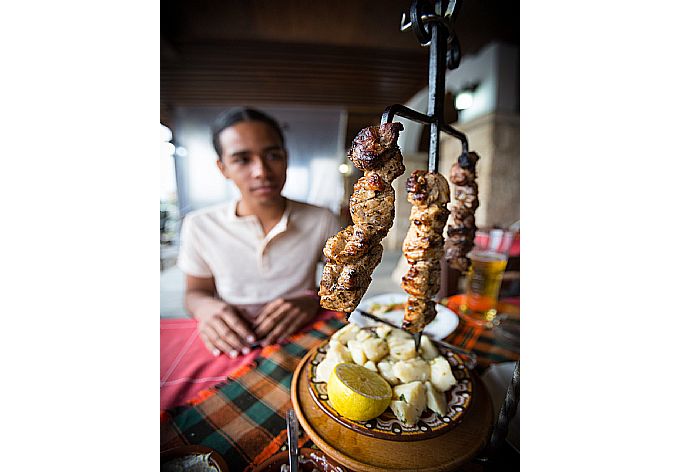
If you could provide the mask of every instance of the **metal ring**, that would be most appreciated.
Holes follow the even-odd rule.
[[[410,18],[413,30],[415,33],[420,44],[425,44],[430,42],[432,38],[431,32],[425,27],[423,19],[423,8],[425,4],[422,0],[414,0],[410,8]]]

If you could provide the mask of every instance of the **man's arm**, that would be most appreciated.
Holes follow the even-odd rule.
[[[244,355],[249,352],[249,345],[256,340],[256,336],[232,305],[216,298],[214,277],[203,278],[187,275],[184,301],[185,307],[194,318],[198,320],[198,329],[202,340],[208,349],[216,356],[222,351],[235,358],[241,351]]]
[[[194,318],[199,318],[196,314],[200,310],[204,310],[207,305],[218,305],[224,303],[216,298],[215,282],[213,277],[207,278],[203,278],[187,275],[186,278],[186,287],[184,297],[184,305],[187,310]]]

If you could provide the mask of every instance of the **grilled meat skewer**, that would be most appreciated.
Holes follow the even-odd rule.
[[[401,123],[389,123],[363,129],[358,133],[348,154],[349,158],[357,168],[363,171],[364,175],[355,183],[353,193],[350,199],[350,208],[353,224],[342,230],[327,241],[324,250],[326,261],[320,285],[321,306],[327,309],[351,313],[359,304],[371,281],[371,274],[381,260],[383,247],[380,243],[392,226],[394,218],[394,205],[395,197],[391,182],[403,173],[405,169],[397,142],[398,136],[403,127]]]
[[[415,170],[407,181],[408,200],[413,206],[410,216],[410,227],[403,243],[403,252],[410,266],[402,281],[401,286],[410,296],[406,305],[403,328],[412,333],[420,333],[436,316],[434,297],[440,288],[440,260],[443,255],[444,240],[443,232],[449,213],[446,206],[450,199],[450,190],[447,182],[442,175],[419,170]]]
[[[470,267],[470,261],[467,255],[473,248],[476,231],[475,212],[479,205],[478,194],[478,187],[476,181],[476,164],[480,157],[475,152],[471,152],[466,155],[461,156],[451,169],[450,180],[456,187],[454,192],[455,202],[451,209],[450,225],[447,232],[448,236],[445,247],[445,256],[449,266],[463,273]]]

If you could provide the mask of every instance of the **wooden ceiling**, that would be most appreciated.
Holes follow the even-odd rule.
[[[348,111],[353,126],[366,125],[388,105],[405,102],[427,84],[428,49],[419,46],[412,31],[399,32],[401,13],[409,9],[412,0],[354,0],[332,1],[282,0],[199,0],[183,2],[177,1],[161,2],[161,120],[169,123],[176,106],[201,106],[245,103],[258,104],[304,104],[342,107]],[[455,27],[464,55],[474,53],[493,39],[518,45],[519,31],[519,2],[507,0],[465,0],[462,4]]]

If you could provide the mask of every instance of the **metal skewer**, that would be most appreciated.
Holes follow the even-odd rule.
[[[418,351],[420,350],[421,337],[422,333],[420,330],[419,332],[413,333],[413,337],[415,345],[415,350]]]
[[[427,1],[421,0],[413,0],[408,14],[404,12],[401,23],[401,31],[413,30],[422,46],[429,47],[428,103],[427,114],[421,113],[399,104],[390,105],[384,112],[381,119],[382,124],[392,122],[396,115],[422,124],[430,126],[430,139],[428,168],[430,172],[438,172],[440,133],[442,131],[460,140],[462,144],[462,154],[468,154],[468,141],[466,135],[445,123],[444,116],[445,78],[446,69],[452,70],[459,66],[461,57],[460,46],[453,26],[461,2],[442,0]]]
[[[438,173],[439,163],[440,131],[444,131],[462,142],[462,156],[467,156],[469,146],[465,134],[449,126],[444,118],[445,79],[446,67],[453,70],[459,66],[461,55],[459,42],[455,34],[453,24],[459,9],[457,0],[433,0],[435,1],[413,0],[408,15],[404,12],[401,23],[401,31],[413,30],[421,46],[429,46],[428,106],[426,115],[399,104],[389,106],[384,112],[381,119],[382,124],[391,123],[396,115],[430,126],[430,137],[428,167],[429,172]],[[422,332],[414,333],[415,350],[419,350]]]
[[[289,472],[298,472],[298,447],[297,443],[298,439],[298,431],[297,420],[293,409],[289,409],[286,416],[288,445],[289,465]]]

